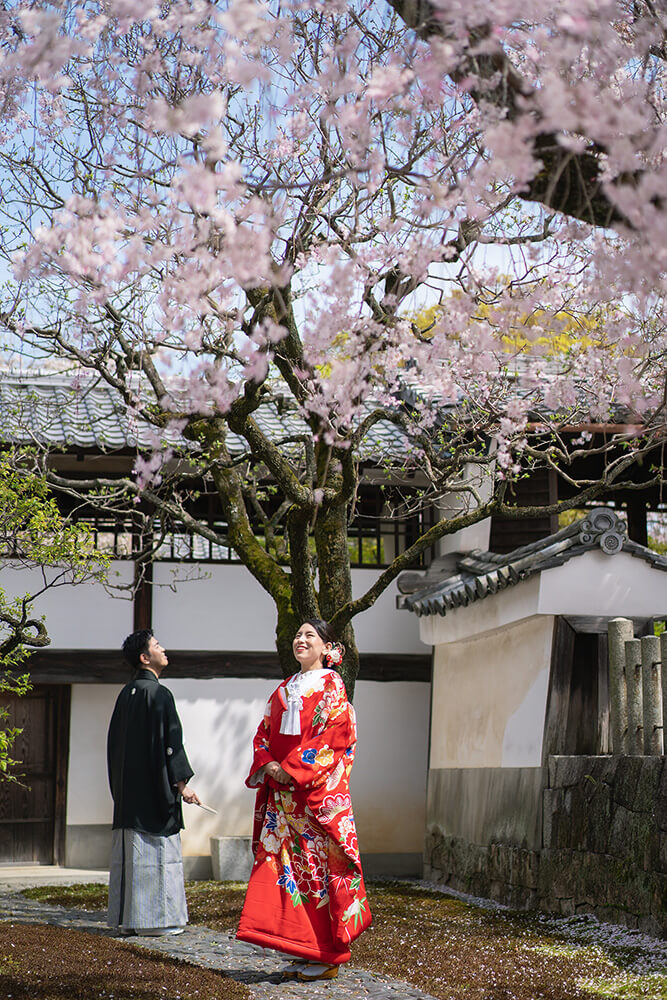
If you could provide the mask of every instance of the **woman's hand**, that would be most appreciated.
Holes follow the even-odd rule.
[[[287,784],[291,782],[292,778],[280,765],[277,761],[271,761],[264,766],[265,774],[267,774],[277,782],[283,784]]]

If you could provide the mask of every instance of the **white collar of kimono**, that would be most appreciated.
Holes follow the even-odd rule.
[[[301,724],[300,713],[303,706],[303,697],[313,693],[324,688],[325,676],[330,672],[330,668],[318,668],[313,670],[298,672],[290,678],[285,687],[285,693],[287,697],[287,706],[281,721],[280,732],[285,735],[301,735]]]

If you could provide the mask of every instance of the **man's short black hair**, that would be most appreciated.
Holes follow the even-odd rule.
[[[134,632],[126,638],[122,646],[122,652],[129,665],[135,669],[139,669],[141,665],[140,658],[142,654],[148,655],[148,647],[150,640],[154,634],[152,629],[142,629]]]

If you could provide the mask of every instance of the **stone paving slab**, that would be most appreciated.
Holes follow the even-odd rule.
[[[6,889],[10,891],[19,891],[33,886],[48,885],[67,885],[77,883],[91,883],[108,884],[109,878],[108,870],[75,869],[52,865],[20,865],[0,865],[0,892]]]
[[[337,979],[318,983],[283,982],[279,970],[287,962],[275,953],[235,939],[233,935],[214,931],[204,927],[187,926],[183,934],[172,937],[146,937],[134,936],[121,939],[129,943],[212,969],[223,971],[237,981],[247,984],[254,1000],[290,1000],[294,998],[320,1000],[379,1000],[435,1000],[432,996],[404,983],[353,967],[343,966]],[[0,890],[0,920],[29,923],[43,923],[115,937],[113,931],[106,926],[106,914],[73,909],[41,903],[4,888]]]

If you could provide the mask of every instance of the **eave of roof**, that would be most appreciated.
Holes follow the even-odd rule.
[[[87,376],[77,378],[58,372],[16,374],[12,372],[0,372],[0,441],[10,444],[36,444],[43,447],[113,452],[129,449],[150,450],[159,445],[160,433],[130,411],[122,398],[111,386]],[[363,460],[381,463],[386,460],[403,461],[412,451],[409,439],[390,421],[379,421],[368,431],[359,454]],[[263,406],[254,415],[262,431],[272,440],[303,435],[309,429],[296,411],[287,409],[280,412],[274,407]],[[240,455],[249,448],[243,438],[229,431],[226,444],[233,455]],[[184,447],[192,447],[174,434],[162,434],[168,443]]]
[[[428,585],[425,574],[423,588],[415,589],[415,574],[404,574],[403,588],[400,575],[397,583],[403,594],[398,601],[399,606],[420,615],[443,615],[449,610],[481,600],[543,571],[563,564],[575,557],[598,548],[610,556],[622,551],[647,562],[656,569],[667,571],[667,558],[627,538],[625,524],[614,509],[601,507],[593,510],[585,517],[549,536],[503,555],[477,550],[462,554],[456,561],[456,572]]]

